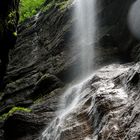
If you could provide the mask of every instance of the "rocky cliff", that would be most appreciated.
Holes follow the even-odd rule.
[[[1,1],[0,4],[0,47],[0,61],[1,59],[0,66],[0,90],[4,89],[5,85],[3,81],[6,71],[9,60],[8,56],[9,52],[10,49],[13,48],[16,42],[17,36],[17,26],[19,17],[18,10],[19,0],[8,0],[6,1]]]
[[[43,130],[46,128],[56,115],[55,112],[58,108],[59,99],[66,89],[68,85],[80,75],[79,56],[78,50],[75,49],[75,38],[77,37],[72,34],[75,19],[72,18],[73,6],[72,1],[61,1],[63,0],[54,2],[50,1],[45,3],[43,8],[37,15],[30,19],[19,25],[18,30],[18,38],[16,46],[10,53],[10,61],[5,79],[7,85],[4,92],[0,93],[0,140],[34,140],[38,138]],[[69,126],[65,126],[60,140],[83,140],[83,138],[89,137],[101,140],[113,139],[114,140],[140,140],[139,132],[140,133],[139,119],[140,115],[139,110],[139,68],[140,64],[138,63],[139,57],[138,49],[139,43],[130,33],[127,26],[127,17],[128,11],[134,0],[100,0],[98,3],[98,11],[97,16],[99,20],[98,25],[99,25],[95,50],[97,52],[95,56],[95,68],[97,72],[83,89],[84,91],[91,87],[91,91],[89,91],[88,99],[75,116],[78,119],[79,125],[73,125],[73,129],[69,129]],[[90,107],[90,115],[86,109]],[[65,121],[67,125],[69,122]]]

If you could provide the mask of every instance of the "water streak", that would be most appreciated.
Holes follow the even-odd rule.
[[[76,113],[81,111],[82,108],[87,101],[90,97],[89,93],[91,89],[90,88],[85,90],[86,84],[87,86],[90,81],[90,78],[87,79],[79,84],[73,86],[68,89],[61,98],[60,103],[61,107],[58,113],[56,118],[52,121],[45,131],[42,133],[41,140],[61,140],[62,138],[62,133],[65,131],[72,129],[77,126],[81,124],[78,123],[78,120],[75,119],[75,115]],[[91,109],[90,106],[87,109],[89,113]]]
[[[81,77],[85,77],[85,75],[91,74],[93,70],[93,67],[94,47],[96,27],[96,0],[77,0],[75,3],[75,9],[74,16],[75,16],[77,20],[75,24],[75,33],[78,37],[76,41],[77,43],[77,47],[79,48],[81,63],[81,69],[82,73]]]
[[[89,94],[91,89],[87,87],[85,91],[85,86],[88,86],[89,82],[91,78],[86,78],[92,73],[93,69],[93,63],[95,35],[96,24],[95,21],[95,8],[96,0],[76,0],[75,3],[74,17],[76,18],[75,28],[74,33],[77,37],[76,42],[80,55],[80,59],[81,61],[79,65],[81,65],[81,72],[82,70],[81,77],[82,80],[84,76],[85,81],[84,79],[80,84],[77,84],[69,88],[64,94],[61,98],[60,102],[61,108],[58,112],[57,116],[50,124],[42,134],[41,138],[39,139],[44,140],[61,140],[63,135],[63,132],[72,129],[77,126],[80,125],[78,121],[75,116],[77,116],[77,112],[79,112],[89,99],[90,98]],[[86,110],[90,110],[86,112],[91,112],[91,108],[90,105]],[[79,137],[82,136],[82,134],[81,136],[79,131]],[[80,138],[83,139],[85,138]]]

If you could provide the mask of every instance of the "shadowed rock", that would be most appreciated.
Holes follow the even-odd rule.
[[[17,36],[17,26],[19,18],[18,9],[19,4],[19,0],[7,0],[5,1],[0,1],[0,61],[1,59],[0,66],[0,88],[3,89],[4,87],[4,83],[3,79],[6,73],[7,67],[9,60],[9,50],[14,47],[14,46],[16,42]]]

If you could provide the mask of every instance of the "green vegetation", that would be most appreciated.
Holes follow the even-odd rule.
[[[46,1],[44,0],[21,0],[20,5],[20,22],[24,21],[26,19],[31,17],[36,14],[39,8],[40,6],[41,8],[41,5]]]
[[[68,4],[68,0],[21,0],[20,7],[20,22],[23,22],[24,20],[29,18],[36,14],[40,9],[43,12],[50,10],[51,8],[55,6],[59,8],[60,10],[64,10],[67,6]],[[42,4],[47,1],[47,4],[45,5]]]
[[[59,6],[60,10],[64,10],[68,5],[68,3],[69,5],[68,0],[64,0],[61,2],[56,3],[56,6]]]
[[[31,109],[20,107],[13,107],[9,112],[4,114],[0,116],[0,120],[4,120],[10,116],[17,111],[27,112],[30,113],[31,111]]]
[[[42,7],[41,10],[43,12],[47,11],[52,8],[55,4],[55,3],[56,2],[52,1],[50,2],[45,6]]]
[[[67,6],[68,4],[68,0],[53,0],[51,1],[45,6],[41,8],[42,13],[43,12],[47,11],[53,7],[55,7],[55,6],[59,8],[60,10],[64,10]]]

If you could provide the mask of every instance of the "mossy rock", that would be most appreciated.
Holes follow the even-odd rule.
[[[30,113],[31,111],[32,110],[28,108],[18,107],[13,107],[8,113],[4,113],[4,114],[0,116],[0,121],[4,120],[11,116],[13,114],[18,111]]]

